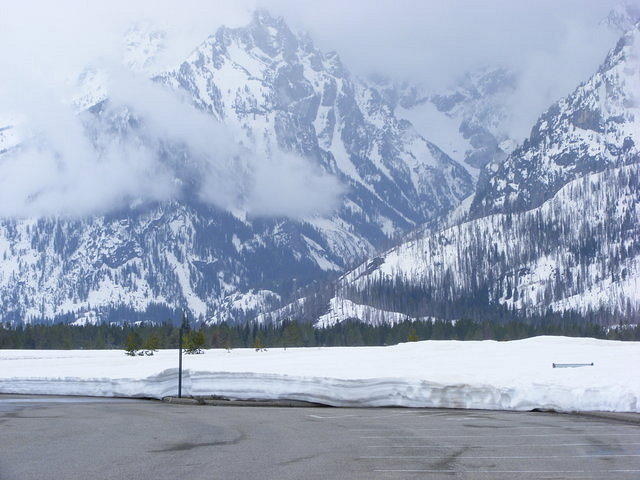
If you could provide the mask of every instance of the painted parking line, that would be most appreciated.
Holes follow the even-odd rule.
[[[320,419],[335,419],[342,418],[377,419],[392,418],[409,415],[412,412],[402,412],[398,413],[394,413],[381,415],[364,415],[358,414],[336,415],[327,415],[307,414],[308,418],[309,417]],[[366,431],[368,429],[361,429]],[[384,429],[382,426],[380,429]],[[358,428],[353,430],[359,430]]]
[[[624,457],[640,457],[640,454],[608,454],[597,455],[571,455],[529,456],[472,456],[456,457],[456,460],[490,459],[554,459],[577,458],[601,458]],[[442,456],[365,456],[358,459],[414,459],[435,460],[442,459]]]
[[[346,415],[328,416],[324,416],[312,414],[307,415],[307,416],[312,418],[319,419],[339,419],[344,418],[357,417],[357,415]]]
[[[605,428],[610,430],[614,429],[635,430],[640,430],[635,426],[619,426],[613,427],[609,425],[595,425],[587,427],[569,425],[565,426],[533,426],[511,427],[503,427],[495,425],[476,425],[467,428],[500,428],[501,431],[509,430],[534,429],[546,429],[555,430],[569,428],[584,429],[586,434],[589,430],[599,428]],[[408,426],[406,427],[416,431],[450,431],[451,427],[447,428],[443,427],[442,428],[420,427]],[[382,427],[356,428],[349,429],[352,431],[356,431],[369,432],[373,433],[378,430],[388,432],[389,428]],[[396,428],[403,428],[400,426],[395,427]]]
[[[616,469],[595,471],[593,470],[483,470],[465,471],[449,469],[435,469],[431,470],[427,469],[377,469],[373,472],[386,473],[436,473],[440,474],[444,473],[469,475],[476,474],[486,475],[487,474],[534,474],[538,475],[543,474],[589,474],[591,478],[603,478],[602,475],[606,475],[614,473],[633,474],[640,473],[640,469]]]
[[[559,447],[587,447],[602,448],[602,445],[595,445],[592,443],[574,443],[552,444],[545,443],[547,444],[526,444],[516,445],[512,444],[506,445],[495,445],[489,444],[474,446],[452,445],[367,445],[366,448],[440,448],[444,449],[451,448],[470,448],[474,449],[489,448],[522,448]],[[617,443],[614,445],[607,445],[607,447],[630,446],[635,446],[640,445],[640,442],[630,442],[628,443]]]
[[[402,416],[403,417],[411,417],[413,421],[417,418],[428,418],[431,422],[433,418],[441,417],[443,415],[438,413],[420,414],[416,414],[413,412],[400,412],[396,413],[392,413],[380,415],[364,416],[363,418],[377,419],[384,418],[389,418]]]
[[[449,421],[480,421],[489,419],[491,417],[460,417],[462,418],[457,417],[454,417],[450,418],[444,418],[444,420]]]
[[[559,433],[537,434],[495,434],[491,433],[486,435],[458,435],[430,436],[429,437],[423,436],[360,436],[359,439],[387,439],[391,440],[396,439],[430,439],[453,438],[478,438],[501,437],[546,437],[569,436],[583,436],[587,433]],[[636,433],[598,433],[599,436],[605,436],[609,437],[614,436],[640,436],[640,432]]]

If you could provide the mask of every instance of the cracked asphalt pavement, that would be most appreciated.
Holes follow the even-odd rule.
[[[614,420],[548,413],[383,408],[371,409],[248,407],[179,405],[141,400],[0,395],[0,480],[59,479],[241,479],[451,479],[635,479],[640,478],[640,425]]]

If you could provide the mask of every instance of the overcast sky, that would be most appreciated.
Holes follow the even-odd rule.
[[[8,53],[29,53],[29,59],[21,58],[17,60],[62,68],[78,62],[85,63],[97,57],[116,54],[123,32],[134,22],[146,19],[170,31],[172,52],[177,61],[222,24],[238,26],[247,22],[255,7],[266,8],[275,14],[284,16],[294,30],[305,29],[322,49],[338,51],[352,71],[362,74],[376,72],[391,76],[436,84],[446,83],[478,63],[503,63],[523,68],[542,55],[552,63],[547,66],[562,68],[568,63],[580,78],[602,58],[603,51],[610,48],[614,34],[598,27],[598,23],[619,0],[538,0],[534,1],[502,0],[349,0],[262,0],[184,0],[178,1],[150,0],[95,2],[60,0],[55,2],[24,0],[20,2],[3,2],[0,6],[0,24],[4,62]]]
[[[518,136],[526,133],[535,117],[551,103],[569,92],[594,71],[614,44],[618,34],[598,24],[618,2],[613,0],[452,0],[444,1],[416,0],[242,0],[224,1],[112,0],[105,2],[60,0],[54,1],[24,1],[0,3],[0,114],[25,112],[53,136],[58,149],[78,158],[77,163],[84,165],[83,175],[91,177],[85,157],[91,148],[81,139],[76,143],[67,137],[79,128],[62,106],[71,78],[88,65],[116,64],[121,59],[123,34],[136,22],[147,22],[167,32],[166,64],[177,63],[220,25],[239,26],[247,23],[254,8],[268,8],[273,14],[284,16],[293,30],[307,30],[322,50],[337,50],[347,67],[356,75],[381,74],[396,80],[407,80],[436,90],[445,88],[467,71],[481,65],[504,65],[518,73],[521,83],[514,109],[520,112],[513,129]],[[28,162],[15,162],[10,169],[0,163],[0,186],[11,184],[14,196],[27,195],[42,188],[42,184],[30,185],[22,192],[7,175],[30,177],[30,169],[45,161],[41,182],[46,182],[56,170],[56,159],[43,160],[33,150]],[[146,193],[153,199],[170,198],[174,193],[169,171],[157,181],[166,186]],[[154,166],[145,151],[139,166],[142,180]],[[116,173],[114,182],[129,183],[131,192],[139,188],[127,171],[121,179]],[[62,196],[79,177],[77,173],[63,181]],[[340,189],[321,180],[318,185],[334,193]],[[112,156],[126,162],[126,153],[118,150]],[[93,175],[98,185],[105,172],[96,170]],[[111,196],[106,190],[100,204],[109,203]],[[296,183],[291,190],[305,192]],[[128,191],[117,191],[118,196],[126,196]],[[100,186],[88,183],[88,190]],[[77,203],[74,197],[68,203]]]

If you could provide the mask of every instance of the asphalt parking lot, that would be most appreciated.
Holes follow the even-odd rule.
[[[226,407],[167,404],[153,401],[91,399],[54,397],[27,397],[0,395],[0,480],[55,479],[280,479],[498,479],[640,479],[640,426],[629,423],[558,414],[419,409],[348,409],[326,408]]]

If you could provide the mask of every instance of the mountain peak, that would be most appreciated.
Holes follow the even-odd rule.
[[[638,62],[640,55],[640,23],[635,23],[631,28],[627,29],[619,40],[614,49],[611,50],[601,68],[600,72],[608,70],[619,64],[624,63]]]
[[[251,21],[245,26],[235,28],[221,27],[216,36],[223,35],[229,35],[239,38],[247,48],[256,47],[269,56],[274,57],[281,55],[285,58],[290,58],[299,47],[300,43],[298,38],[291,30],[288,26],[283,17],[271,15],[270,11],[263,9],[254,10]]]
[[[640,6],[627,2],[622,2],[611,10],[608,15],[601,23],[606,26],[619,33],[624,33],[633,28],[640,20]]]
[[[124,62],[133,71],[142,73],[147,75],[151,75],[161,70],[165,65],[158,65],[167,48],[166,32],[155,27],[151,24],[147,22],[141,22],[133,25],[126,33],[124,39]]]
[[[216,121],[205,123],[200,114],[193,128],[179,123],[183,108],[159,128],[146,128],[156,120],[136,104],[119,108],[94,108],[82,116],[92,136],[94,129],[117,145],[123,137],[140,144],[176,179],[189,185],[174,201],[150,204],[143,209],[124,210],[72,223],[62,218],[43,223],[37,232],[26,222],[16,228],[0,223],[0,253],[6,261],[0,263],[0,318],[60,318],[93,311],[104,321],[126,308],[130,318],[171,317],[175,308],[189,308],[194,316],[225,318],[224,311],[244,316],[256,307],[290,299],[294,291],[315,281],[335,275],[349,264],[371,255],[390,240],[419,225],[449,213],[473,188],[472,180],[464,168],[415,131],[407,121],[400,121],[381,96],[357,78],[348,75],[336,52],[320,53],[306,36],[292,32],[283,19],[259,9],[248,24],[237,28],[222,27],[210,35],[177,66],[153,76],[153,80]],[[163,43],[163,34],[139,28],[126,45],[142,54],[134,65],[143,67]],[[220,152],[209,137],[221,134],[227,139]],[[87,270],[100,272],[81,284]],[[42,273],[42,256],[53,270]],[[26,245],[24,249],[3,250],[8,245]],[[146,310],[160,304],[159,314]]]
[[[274,16],[266,9],[262,8],[260,9],[256,9],[253,13],[251,23],[252,25],[269,26],[276,28],[288,28],[288,27],[283,17],[279,16]]]

